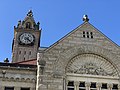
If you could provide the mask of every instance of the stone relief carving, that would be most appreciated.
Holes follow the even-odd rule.
[[[80,74],[84,74],[97,75],[108,76],[106,75],[113,76],[114,76],[113,73],[108,73],[101,67],[97,67],[95,64],[91,63],[86,63],[86,64],[82,66],[78,69],[73,71],[68,71],[68,72]]]
[[[100,56],[92,54],[81,54],[83,55],[79,55],[72,59],[67,66],[66,71],[68,73],[84,74],[94,75],[109,76],[118,76],[116,69],[113,65],[104,58]]]

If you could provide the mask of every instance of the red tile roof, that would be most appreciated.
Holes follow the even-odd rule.
[[[37,60],[35,59],[31,59],[33,60],[29,60],[18,62],[14,62],[17,64],[24,64],[33,65],[37,65]]]

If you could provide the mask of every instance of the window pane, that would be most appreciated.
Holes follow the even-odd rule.
[[[96,83],[91,83],[90,89],[91,88],[96,88]]]
[[[107,84],[102,84],[102,89],[107,89]]]
[[[111,89],[118,89],[118,85],[117,84],[113,84],[113,88]]]
[[[14,87],[5,87],[5,90],[14,90]]]
[[[79,88],[79,90],[84,90],[86,89]]]
[[[69,81],[68,84],[68,86],[74,86],[74,82],[73,81]]]
[[[80,87],[85,87],[85,82],[80,82],[79,88]]]
[[[21,90],[30,90],[30,88],[21,88]]]
[[[68,88],[68,90],[74,90],[74,88]]]

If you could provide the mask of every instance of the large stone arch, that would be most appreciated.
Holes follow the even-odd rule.
[[[65,50],[63,53],[62,52],[56,60],[56,62],[55,62],[53,67],[54,71],[53,70],[54,74],[61,75],[65,75],[65,71],[67,66],[71,59],[79,55],[84,54],[95,54],[100,56],[104,58],[113,65],[116,69],[119,75],[120,73],[119,74],[120,70],[118,67],[120,66],[120,64],[119,66],[120,61],[116,54],[112,53],[113,52],[102,47],[93,45],[87,45],[89,44],[85,45],[86,44],[82,45],[84,44],[81,45],[77,47],[75,47]]]
[[[66,73],[78,74],[93,75],[105,76],[109,76],[118,77],[118,72],[116,68],[116,67],[113,66],[112,63],[105,59],[105,58],[98,55],[96,54],[91,53],[87,54],[81,54],[71,59],[67,65],[66,70],[65,69]]]

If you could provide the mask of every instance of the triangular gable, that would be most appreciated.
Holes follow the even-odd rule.
[[[66,43],[67,44],[71,44],[71,46],[83,44],[92,44],[97,45],[103,47],[110,48],[114,50],[116,47],[116,50],[119,46],[116,44],[101,32],[97,29],[91,24],[89,22],[85,22],[72,31],[56,42],[47,49],[46,50],[46,51],[51,49],[56,46],[61,44],[64,48],[64,44]]]

